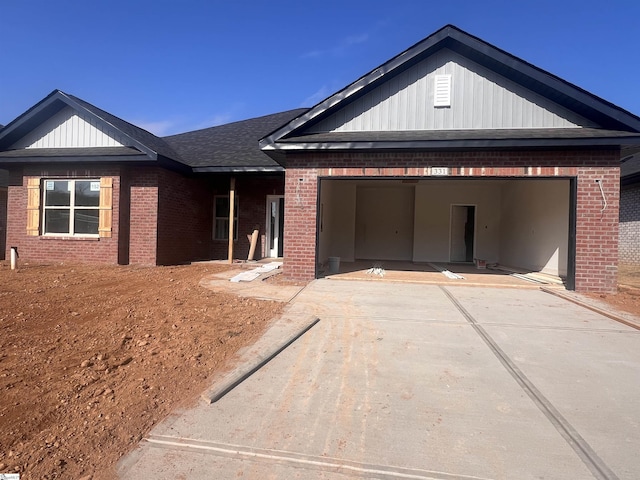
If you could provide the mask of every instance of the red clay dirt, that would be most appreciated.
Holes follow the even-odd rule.
[[[595,299],[606,303],[617,309],[633,314],[640,317],[640,265],[627,265],[623,264],[619,265],[618,282],[619,284],[617,293],[609,294],[588,294],[588,296]]]
[[[231,294],[211,292],[197,285],[203,277],[227,269],[225,265],[207,264],[173,267],[154,267],[55,265],[21,265],[19,270],[11,271],[6,262],[0,262],[0,466],[0,473],[20,472],[22,480],[76,479],[99,480],[116,478],[115,465],[121,456],[131,450],[150,429],[177,408],[193,404],[210,383],[213,376],[231,367],[235,352],[259,338],[271,320],[281,313],[284,304],[237,297]],[[640,288],[640,268],[621,269],[621,283],[630,284],[615,295],[593,295],[617,307],[640,316],[640,289],[632,288],[636,281]],[[268,280],[276,284],[288,282],[279,276]]]
[[[201,277],[227,269],[225,265],[207,264],[173,267],[147,267],[56,265],[23,265],[13,272],[4,261],[0,266],[0,473],[20,472],[22,480],[69,478],[98,480],[115,478],[115,465],[119,458],[133,448],[146,433],[173,410],[193,403],[208,386],[212,376],[230,367],[235,352],[258,339],[271,320],[281,312],[284,304],[237,297],[231,294],[213,293],[197,285]]]

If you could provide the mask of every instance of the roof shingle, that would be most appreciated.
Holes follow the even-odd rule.
[[[235,169],[280,169],[279,165],[259,149],[259,140],[266,135],[304,113],[309,109],[301,108],[231,123],[186,133],[169,136],[163,138],[179,155],[183,162],[192,167],[195,171],[218,170],[228,168],[229,172]]]

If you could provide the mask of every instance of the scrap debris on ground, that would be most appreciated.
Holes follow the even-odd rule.
[[[224,265],[208,264],[174,267],[85,266],[71,265],[23,265],[13,272],[5,262],[0,264],[0,451],[0,473],[19,473],[22,480],[69,478],[98,480],[115,478],[115,463],[126,453],[156,424],[177,408],[195,402],[215,374],[231,367],[235,352],[258,339],[272,319],[280,314],[283,304],[212,292],[197,285],[202,277],[229,268]]]

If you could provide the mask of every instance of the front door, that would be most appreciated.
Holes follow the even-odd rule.
[[[284,196],[279,196],[271,195],[267,197],[267,211],[266,228],[267,246],[266,253],[268,257],[275,258],[279,258],[283,257],[283,242],[284,220]]]

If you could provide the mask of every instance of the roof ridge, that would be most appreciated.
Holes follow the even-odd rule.
[[[295,112],[300,112],[300,114],[309,110],[310,107],[299,107],[301,108],[292,109],[248,118],[234,121],[230,122],[203,128],[170,135],[159,137],[162,139],[168,139],[179,136],[184,135],[193,134],[191,133],[201,132],[212,129],[216,129],[222,127],[228,127],[236,125],[240,123],[248,122],[253,120],[257,120],[264,119],[268,117],[273,117],[279,115],[286,115]]]

